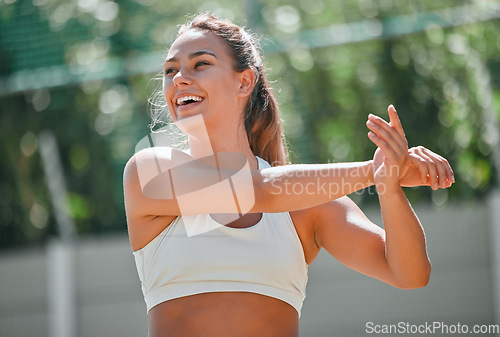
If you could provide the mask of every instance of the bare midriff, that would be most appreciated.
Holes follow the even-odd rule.
[[[291,305],[278,299],[258,294],[245,292],[215,292],[188,296],[170,300],[153,307],[148,313],[149,327],[149,337],[267,337],[299,337],[298,320],[298,313]]]

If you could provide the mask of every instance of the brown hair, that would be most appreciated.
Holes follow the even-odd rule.
[[[217,18],[209,14],[199,14],[179,29],[178,36],[191,29],[197,29],[206,31],[223,39],[230,48],[234,61],[234,69],[239,72],[250,68],[257,76],[254,87],[244,112],[244,124],[251,149],[254,154],[269,162],[272,166],[283,165],[289,162],[287,149],[282,127],[282,120],[277,102],[266,75],[262,57],[258,50],[257,39],[242,28],[229,21]]]

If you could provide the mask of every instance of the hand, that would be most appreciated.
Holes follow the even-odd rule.
[[[394,107],[391,104],[388,108],[390,123],[377,116],[370,114],[366,123],[367,126],[371,131],[367,134],[371,141],[378,147],[373,158],[373,168],[375,185],[380,188],[382,183],[385,191],[390,187],[391,189],[400,188],[400,179],[407,163],[409,155],[408,150],[408,143],[398,116]]]
[[[433,190],[437,190],[439,188],[449,188],[455,181],[453,170],[447,160],[443,157],[422,146],[409,148],[409,157],[403,173],[400,177],[401,186],[407,187],[422,186],[430,186]]]
[[[375,184],[391,182],[394,187],[396,176],[400,185],[405,187],[420,186],[430,186],[435,190],[439,188],[449,188],[454,181],[453,172],[447,160],[441,156],[421,146],[408,149],[408,144],[400,120],[394,107],[391,104],[388,109],[390,120],[389,124],[381,118],[370,114],[367,124],[370,130],[368,136],[378,147],[373,158]]]

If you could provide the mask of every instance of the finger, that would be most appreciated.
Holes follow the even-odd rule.
[[[449,163],[445,158],[438,154],[422,146],[416,148],[412,148],[411,151],[424,152],[430,158],[434,161],[435,165],[442,167],[437,170],[441,170],[439,174],[440,176],[440,182],[441,188],[446,188],[451,186],[455,181],[454,173]],[[444,174],[442,170],[444,170]]]
[[[394,151],[401,155],[406,155],[407,149],[406,145],[401,139],[398,133],[388,125],[385,121],[376,123],[371,120],[367,120],[366,124],[368,128],[392,147]]]
[[[424,150],[424,151],[431,160],[436,170],[437,174],[438,187],[443,188],[447,187],[446,186],[446,171],[444,167],[444,165],[439,158],[437,158],[434,154]]]
[[[391,126],[391,124],[386,121],[378,116],[369,113],[368,120],[378,125],[382,128],[388,133],[392,135],[392,137],[400,142],[407,150],[407,141],[403,134],[403,138],[401,135],[395,127]]]
[[[429,173],[428,178],[429,176],[429,182],[430,186],[433,190],[437,190],[438,188],[438,173],[435,165],[432,159],[424,152],[425,148],[421,146],[417,147],[416,151],[421,158],[424,159],[428,168]]]
[[[388,108],[388,112],[390,120],[390,125],[395,128],[395,129],[401,137],[402,138],[407,142],[406,139],[405,133],[400,120],[397,112],[394,106],[391,103]]]
[[[451,182],[454,183],[455,181],[454,173],[452,168],[447,159],[436,153],[428,149],[425,149],[429,152],[436,156],[442,163],[446,172],[446,179]]]
[[[447,160],[443,157],[433,152],[426,148],[425,147],[422,151],[430,158],[432,159],[436,168],[438,174],[439,188],[445,188],[451,186],[447,184],[447,181],[451,182],[453,178],[453,173],[449,164]]]
[[[381,149],[383,153],[386,158],[392,161],[397,161],[397,156],[395,152],[391,146],[385,141],[373,132],[371,130],[368,134],[368,136],[373,143],[379,148]]]

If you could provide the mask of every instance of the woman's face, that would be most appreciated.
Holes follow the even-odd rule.
[[[233,68],[233,61],[229,48],[222,39],[206,31],[192,29],[179,36],[170,48],[164,64],[163,90],[171,116],[175,122],[194,115],[202,114],[206,125],[216,123],[220,126],[235,117],[241,118],[238,112],[242,112],[241,94],[242,90],[241,73],[236,72]]]

